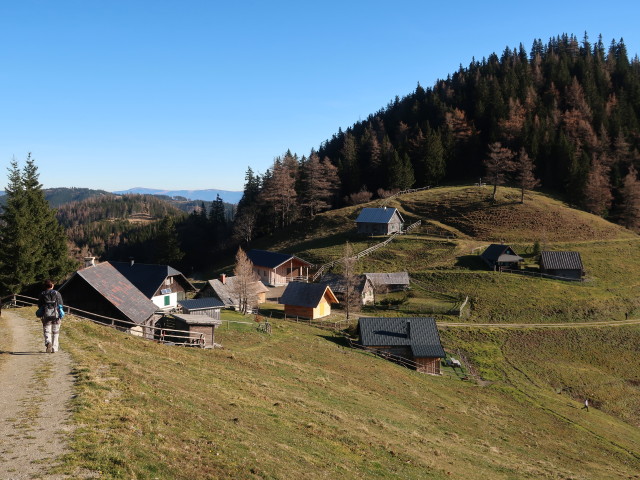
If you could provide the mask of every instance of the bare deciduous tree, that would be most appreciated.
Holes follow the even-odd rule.
[[[602,163],[598,157],[594,155],[584,190],[584,204],[587,210],[592,213],[598,215],[604,215],[608,210],[611,205],[612,199],[611,188],[609,183],[608,174],[609,169]]]
[[[238,308],[241,313],[246,314],[257,304],[257,298],[254,284],[259,280],[253,269],[253,264],[241,247],[239,247],[236,256],[236,265],[234,269],[234,281],[231,291],[238,301]]]
[[[533,171],[534,169],[534,164],[532,159],[528,155],[524,148],[522,148],[519,153],[516,163],[516,179],[518,184],[521,189],[521,203],[524,204],[524,198],[525,190],[530,190],[540,185],[540,181],[535,176]]]
[[[496,142],[489,145],[489,155],[484,161],[484,165],[488,176],[493,186],[493,191],[492,198],[494,202],[496,198],[497,186],[503,184],[508,173],[513,171],[515,166],[513,160],[513,152],[509,149],[502,146],[500,142]]]
[[[625,226],[630,229],[637,231],[640,227],[640,182],[638,181],[636,169],[632,166],[629,170],[628,174],[624,177],[623,190],[622,219]]]
[[[345,284],[344,305],[347,320],[349,320],[351,312],[358,310],[359,306],[359,294],[357,290],[358,279],[355,270],[356,259],[353,254],[353,249],[349,242],[347,242],[344,247],[342,263],[343,272],[342,273]]]

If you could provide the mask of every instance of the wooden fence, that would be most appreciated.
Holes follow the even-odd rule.
[[[385,206],[388,202],[390,200],[398,196],[405,194],[413,193],[421,191],[428,190],[433,187],[429,186],[425,186],[427,187],[423,187],[412,189],[406,189],[398,192],[388,197],[384,198],[382,202],[382,206]]]

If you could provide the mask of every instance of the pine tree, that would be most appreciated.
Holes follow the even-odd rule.
[[[35,287],[45,279],[50,278],[56,282],[61,280],[72,271],[75,265],[69,254],[65,232],[56,219],[54,210],[50,208],[38,179],[39,175],[34,161],[29,153],[24,168],[20,171],[17,161],[13,160],[9,169],[9,184],[6,189],[7,202],[0,217],[0,242],[2,246],[0,253],[0,289],[5,293],[19,293],[29,286]]]
[[[179,265],[179,264],[185,255],[181,249],[173,217],[165,216],[159,224],[158,231],[155,241],[156,247],[156,261],[161,264],[175,266]]]

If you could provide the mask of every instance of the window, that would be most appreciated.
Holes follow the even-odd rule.
[[[170,295],[166,295],[164,298],[164,306],[169,306],[170,304]]]

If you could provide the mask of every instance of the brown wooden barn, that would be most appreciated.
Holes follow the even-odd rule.
[[[389,354],[395,357],[408,360],[419,372],[433,374],[440,374],[440,360],[446,356],[441,344],[435,320],[429,317],[388,318],[374,317],[360,317],[358,326],[359,336],[361,345],[366,348],[382,354]]]
[[[511,246],[502,244],[490,244],[479,257],[493,270],[512,269],[519,269],[524,259],[516,254]]]
[[[298,282],[291,282],[287,286],[280,299],[279,303],[284,304],[285,315],[293,317],[298,317],[310,319],[315,319],[324,317],[330,315],[331,311],[331,304],[335,304],[339,303],[337,299],[329,286],[321,284],[314,284]]]
[[[236,283],[236,276],[227,277],[223,274],[219,279],[208,280],[203,288],[199,291],[198,296],[200,298],[214,297],[223,302],[225,308],[233,308],[237,309],[239,306],[239,300],[235,285]],[[266,301],[266,294],[269,290],[261,281],[257,280],[249,285],[249,294],[250,298],[248,303],[252,306],[256,306]]]
[[[370,279],[369,279],[364,275],[358,275],[355,280],[353,287],[355,292],[358,296],[362,305],[373,304],[375,297],[374,287]],[[344,276],[337,274],[330,273],[323,276],[319,283],[329,286],[339,301],[344,302],[347,288],[346,280]]]
[[[177,303],[184,314],[205,315],[218,320],[220,319],[221,311],[224,306],[223,302],[214,297],[207,297],[188,300],[182,300]]]
[[[253,269],[263,283],[267,285],[276,286],[286,285],[290,282],[297,281],[307,281],[309,276],[309,268],[313,265],[293,255],[254,249],[253,249],[246,253],[248,257],[253,264]]]
[[[114,319],[114,324],[126,329],[153,338],[152,329],[144,329],[143,326],[153,326],[160,316],[155,314],[158,307],[141,292],[109,263],[101,263],[78,270],[59,290],[63,296],[65,306],[91,313],[80,313],[85,316],[104,322],[111,322],[99,316]]]
[[[540,271],[545,274],[563,278],[569,280],[581,280],[584,275],[584,269],[579,252],[567,251],[542,251],[540,254]]]

